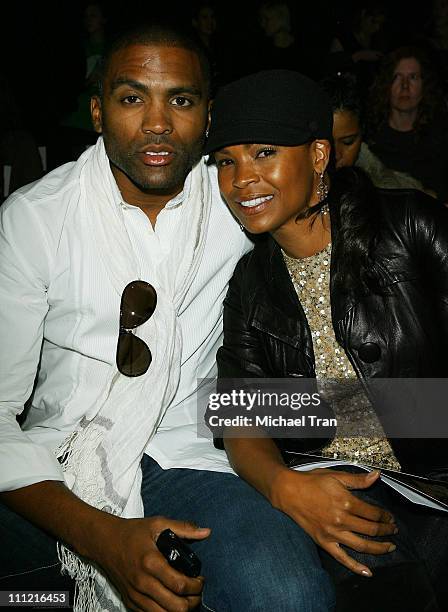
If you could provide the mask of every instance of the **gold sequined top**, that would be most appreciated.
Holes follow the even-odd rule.
[[[331,405],[338,423],[337,434],[333,441],[321,451],[323,456],[398,470],[400,466],[386,437],[383,429],[368,399],[344,350],[337,344],[332,324],[330,298],[330,276],[331,242],[325,249],[310,257],[295,259],[283,254],[284,259],[294,286],[305,313],[310,328],[315,358],[315,369],[320,393]]]

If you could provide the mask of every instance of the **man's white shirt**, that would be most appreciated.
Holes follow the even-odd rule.
[[[73,175],[74,163],[69,163],[55,170],[42,179],[15,192],[0,209],[0,490],[11,490],[45,480],[64,480],[62,471],[53,451],[75,428],[100,393],[101,383],[115,358],[119,327],[120,298],[110,285],[103,266],[85,235],[86,229],[74,204],[79,183]],[[222,341],[222,305],[230,278],[239,258],[253,247],[229,212],[219,193],[215,167],[209,169],[213,199],[203,257],[197,273],[177,316],[182,336],[181,373],[177,392],[147,449],[148,453],[164,468],[178,467],[222,471],[231,471],[224,452],[215,449],[210,439],[198,436],[197,429],[202,416],[197,407],[197,380],[216,377],[216,352]],[[154,229],[146,215],[139,208],[123,202],[118,188],[113,196],[117,207],[122,207],[125,225],[143,278],[157,288],[164,284],[164,266],[180,225],[189,222],[185,201],[190,181],[188,176],[183,192],[170,201],[159,214]],[[36,371],[39,364],[38,379],[31,406],[22,431],[15,420],[32,391]],[[110,173],[109,165],[102,170]]]

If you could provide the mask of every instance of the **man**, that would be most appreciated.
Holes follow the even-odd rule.
[[[167,528],[192,541],[207,576],[202,605],[207,609],[275,609],[304,610],[311,592],[316,610],[327,610],[331,592],[326,575],[308,576],[302,543],[307,539],[286,516],[267,505],[254,490],[232,474],[223,454],[213,449],[211,441],[197,437],[196,380],[215,376],[215,355],[221,340],[222,301],[236,262],[251,246],[220,199],[212,169],[200,160],[208,106],[208,75],[205,57],[190,39],[171,30],[149,27],[125,35],[113,45],[105,61],[101,95],[92,100],[93,123],[102,138],[75,163],[67,165],[13,195],[3,207],[0,239],[1,353],[0,465],[2,501],[0,524],[3,551],[14,549],[1,558],[3,581],[21,576],[24,590],[30,579],[52,565],[57,573],[60,565],[77,581],[79,610],[116,610],[123,604],[134,610],[192,610],[199,604],[204,578],[188,578],[170,567],[154,544],[159,534]],[[16,419],[31,391],[38,364],[39,370],[32,405],[20,431]],[[282,559],[284,540],[289,541],[296,558]],[[289,607],[282,606],[287,579]]]

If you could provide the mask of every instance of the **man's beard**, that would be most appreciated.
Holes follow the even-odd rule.
[[[105,143],[108,156],[112,164],[118,168],[142,191],[146,193],[163,194],[169,194],[175,190],[182,187],[188,174],[201,157],[205,137],[203,136],[188,147],[174,146],[167,137],[152,138],[138,145],[131,151],[124,154],[114,143],[108,142],[106,136]],[[145,166],[136,159],[142,148],[152,145],[162,145],[168,143],[174,150],[175,154],[171,164],[164,166]]]

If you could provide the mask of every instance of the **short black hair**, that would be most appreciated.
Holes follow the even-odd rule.
[[[103,94],[103,81],[108,69],[112,56],[118,51],[133,45],[151,45],[182,48],[194,52],[198,57],[208,96],[211,90],[211,75],[210,62],[207,50],[195,32],[192,27],[188,27],[177,23],[159,20],[132,26],[118,33],[109,43],[101,61],[97,86],[99,95]]]

